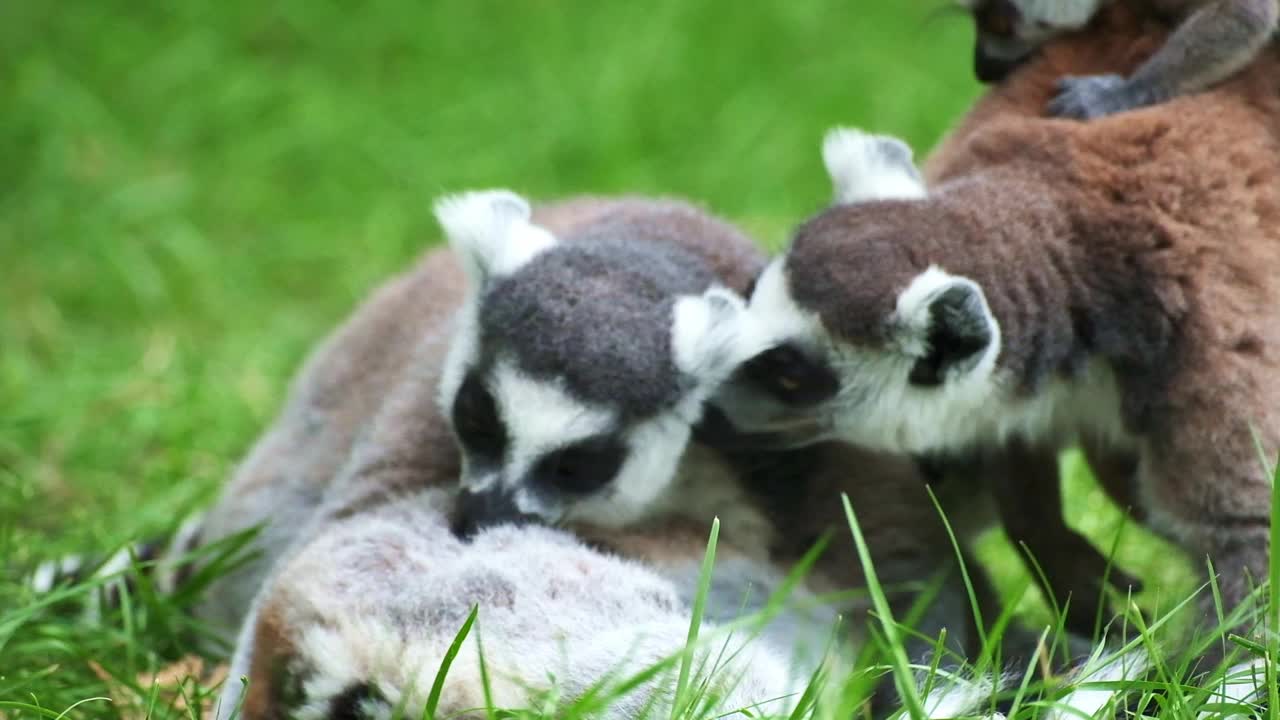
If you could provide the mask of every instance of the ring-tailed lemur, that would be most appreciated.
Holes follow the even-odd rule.
[[[1012,541],[1024,548],[1033,574],[1065,614],[1067,628],[1084,638],[1092,636],[1105,599],[1104,577],[1117,587],[1140,587],[1136,579],[1117,569],[1108,569],[1108,560],[1083,536],[1067,527],[1062,511],[1057,447],[1044,447],[1015,440],[990,447],[965,448],[963,452],[930,452],[921,461],[927,478],[935,485],[944,480],[965,484],[948,492],[953,497],[978,483],[994,494],[996,514],[960,513],[964,520],[998,517]],[[847,203],[887,198],[923,197],[926,187],[914,164],[912,149],[896,138],[852,132],[831,133],[823,147],[824,162],[835,184],[837,202]],[[721,402],[747,426],[761,421],[757,414],[775,409],[777,400],[802,407],[839,392],[838,375],[810,365],[796,348],[784,343],[743,365]],[[1103,483],[1122,508],[1132,508],[1134,501],[1123,496],[1122,488],[1132,471],[1124,456],[1089,442],[1088,455]],[[809,432],[804,419],[794,426],[780,428],[782,435]],[[792,377],[800,369],[806,374]]]
[[[239,706],[244,720],[280,718],[344,719],[422,716],[444,658],[474,606],[478,617],[447,675],[435,709],[435,717],[484,717],[487,700],[500,709],[542,708],[552,714],[596,692],[610,699],[599,717],[669,716],[675,693],[676,662],[622,694],[633,677],[681,653],[688,639],[690,607],[682,574],[697,575],[704,536],[683,545],[680,538],[613,532],[610,539],[621,548],[633,544],[646,563],[596,551],[568,532],[532,525],[504,525],[477,531],[468,542],[451,532],[449,516],[457,493],[438,489],[409,494],[329,523],[273,574],[241,636],[217,717],[230,718]],[[767,625],[749,622],[729,638],[709,613],[696,654],[694,687],[704,685],[702,699],[718,716],[745,710],[754,715],[781,716],[798,704],[808,678],[819,666],[836,623],[835,611],[810,599],[806,606],[787,610]],[[780,572],[745,559],[735,567],[731,550],[715,572],[731,597],[716,612],[734,611],[751,593],[769,593],[783,584]]]
[[[1146,524],[1212,564],[1227,612],[1246,611],[1252,584],[1268,573],[1271,482],[1260,457],[1274,458],[1280,439],[1280,317],[1272,310],[1280,304],[1280,183],[1280,135],[1270,113],[1280,109],[1270,55],[1214,93],[1214,103],[1172,107],[1105,123],[1062,124],[1029,113],[1049,69],[1039,62],[984,101],[939,152],[933,188],[918,187],[909,197],[838,204],[799,227],[789,250],[764,273],[751,298],[751,308],[792,360],[791,375],[826,387],[833,372],[838,386],[791,409],[778,402],[775,421],[744,425],[747,432],[807,425],[812,437],[838,436],[897,451],[964,450],[1018,436],[1055,447],[1083,436],[1139,458],[1132,488]],[[1125,42],[1091,33],[1074,37],[1073,56],[1103,63]],[[1204,620],[1215,620],[1213,595],[1204,593]]]
[[[1210,87],[1247,66],[1274,36],[1280,11],[1278,0],[1113,0],[1177,19],[1178,27],[1154,54],[1129,74],[1090,74],[1061,79],[1058,94],[1048,106],[1054,115],[1083,119],[1099,117],[1156,104]],[[1108,0],[956,0],[972,14],[977,30],[974,63],[975,73],[981,82],[998,82],[1044,44],[1059,35],[1085,27]]]

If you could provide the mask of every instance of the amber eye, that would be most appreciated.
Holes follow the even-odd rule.
[[[803,407],[817,404],[835,395],[840,386],[834,372],[821,362],[812,358],[793,345],[782,345],[762,353],[744,364],[740,372],[750,382],[771,394],[786,405]]]
[[[582,441],[553,452],[542,459],[535,468],[535,476],[540,483],[560,491],[572,494],[586,494],[600,489],[612,481],[619,471],[625,458],[626,446],[614,438],[601,437]]]
[[[460,388],[453,405],[452,419],[455,432],[464,448],[475,457],[494,461],[500,460],[506,450],[507,438],[494,397],[475,373],[470,373]]]

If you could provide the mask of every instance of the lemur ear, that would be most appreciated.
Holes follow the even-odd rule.
[[[1000,339],[999,326],[988,305],[982,289],[970,279],[951,275],[935,267],[931,267],[914,279],[898,299],[894,328],[897,341],[904,352],[916,360],[908,380],[915,386],[938,386],[981,369],[990,370],[999,351]]]
[[[556,238],[548,231],[531,223],[531,207],[524,198],[510,191],[498,189],[445,196],[436,201],[434,211],[451,247],[459,254],[473,282],[480,287],[492,277],[510,274],[556,242]]]
[[[824,139],[822,151],[824,163],[833,183],[835,201],[840,204],[856,203],[884,199],[910,199],[924,197],[926,193],[925,185],[914,163],[912,150],[904,141],[889,136],[869,134],[852,128],[836,128],[828,131]]]
[[[701,295],[680,297],[675,303],[672,333],[672,348],[676,365],[684,373],[707,385],[717,385],[729,376],[740,364],[764,349],[763,335],[757,329],[743,299],[730,290],[717,286],[709,289]]]

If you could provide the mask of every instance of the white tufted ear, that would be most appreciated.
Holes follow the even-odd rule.
[[[450,245],[461,257],[473,283],[480,287],[492,277],[510,274],[556,242],[556,238],[548,231],[531,223],[531,207],[524,198],[510,191],[498,189],[445,196],[436,201],[434,210]]]
[[[845,204],[884,199],[909,199],[925,197],[926,190],[919,172],[914,164],[912,150],[905,142],[889,136],[869,134],[857,129],[836,128],[829,131],[824,139],[822,151],[824,163],[833,183],[835,202]]]
[[[900,349],[917,361],[910,377],[914,385],[935,386],[952,379],[963,377],[974,371],[990,372],[1001,345],[1000,327],[989,307],[981,287],[968,278],[952,275],[932,265],[915,278],[898,297],[894,320],[894,335]]]
[[[683,372],[710,386],[707,390],[712,390],[743,362],[764,349],[765,341],[743,299],[733,292],[722,287],[712,287],[699,296],[684,296],[675,303],[672,333],[672,346],[676,365]]]

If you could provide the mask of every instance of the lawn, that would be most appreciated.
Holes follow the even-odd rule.
[[[593,0],[374,0],[359,4],[314,0],[203,3],[96,0],[70,3],[0,3],[0,265],[0,558],[0,703],[27,703],[58,711],[108,691],[102,673],[126,679],[181,656],[185,623],[162,606],[137,608],[128,624],[108,629],[85,627],[36,604],[19,581],[34,563],[62,552],[109,548],[171,527],[183,514],[207,501],[280,403],[290,375],[305,351],[374,285],[438,239],[429,204],[442,191],[503,185],[540,198],[582,192],[668,193],[698,198],[778,247],[790,226],[825,203],[830,193],[817,153],[822,131],[838,122],[900,134],[923,155],[979,91],[969,74],[970,26],[940,0],[852,0],[758,3],[658,0],[630,3]],[[1188,586],[1163,546],[1131,529],[1120,546],[1121,562],[1174,595]],[[1071,458],[1070,519],[1108,545],[1120,523]],[[1024,577],[1013,555],[993,536],[985,554],[1007,588]],[[72,715],[111,716],[109,706],[95,700]],[[7,717],[36,717],[9,706]]]

